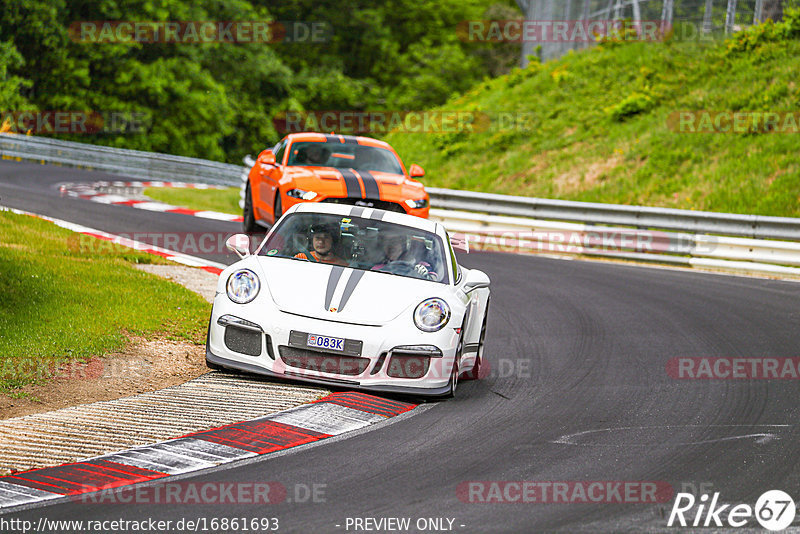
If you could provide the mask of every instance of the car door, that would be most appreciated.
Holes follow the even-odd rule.
[[[260,204],[258,207],[260,218],[269,220],[273,219],[275,198],[279,183],[283,173],[283,158],[288,140],[284,139],[276,145],[273,149],[276,161],[274,165],[261,164],[257,164],[259,177],[259,189],[258,193]]]

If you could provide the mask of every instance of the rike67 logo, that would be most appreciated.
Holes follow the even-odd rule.
[[[715,492],[709,502],[709,494],[702,494],[698,500],[692,493],[678,493],[668,520],[668,526],[723,527],[725,522],[730,527],[743,527],[754,517],[762,527],[771,531],[782,531],[791,525],[795,518],[796,508],[794,500],[786,493],[780,490],[770,490],[761,495],[756,502],[755,507],[745,504],[719,503],[720,492]]]

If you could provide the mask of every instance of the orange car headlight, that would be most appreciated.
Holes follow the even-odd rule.
[[[405,204],[412,209],[420,209],[424,208],[428,206],[428,200],[424,198],[423,199],[415,200],[409,199],[405,200]]]
[[[291,197],[300,199],[305,200],[312,200],[318,196],[317,192],[311,191],[307,191],[300,189],[293,189],[289,191],[288,190],[287,195]]]

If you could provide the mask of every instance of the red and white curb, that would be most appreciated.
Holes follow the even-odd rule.
[[[257,419],[232,424],[210,430],[193,433],[179,438],[68,464],[17,473],[0,478],[0,509],[35,503],[48,500],[85,494],[201,470],[322,440],[369,426],[415,409],[416,404],[392,400],[356,392],[334,393],[316,401]]]
[[[208,219],[235,222],[243,222],[242,216],[213,211],[192,210],[187,208],[149,200],[132,199],[124,195],[103,193],[99,189],[106,188],[161,187],[199,189],[226,189],[222,186],[194,183],[148,181],[150,182],[123,182],[103,182],[62,184],[59,188],[62,195],[85,199],[104,204],[128,206],[139,209],[158,212],[183,214]]]
[[[214,274],[220,274],[227,266],[223,264],[206,260],[202,258],[180,253],[145,243],[66,221],[17,209],[0,206],[0,210],[7,211],[18,214],[31,216],[49,221],[60,227],[85,235],[91,236],[101,240],[107,241],[139,251],[160,256],[177,263],[198,268]]]

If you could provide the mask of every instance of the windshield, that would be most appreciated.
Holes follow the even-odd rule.
[[[365,270],[444,283],[448,282],[447,270],[442,240],[435,234],[406,226],[369,219],[329,214],[309,213],[295,213],[285,216],[260,249],[259,255],[345,266],[361,270]]]
[[[319,166],[391,173],[398,174],[403,174],[402,168],[396,156],[389,150],[382,148],[356,144],[348,144],[336,142],[294,142],[291,146],[288,162],[288,166]]]

